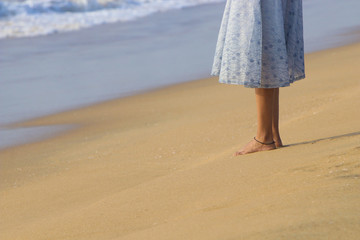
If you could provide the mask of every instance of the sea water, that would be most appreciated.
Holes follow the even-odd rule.
[[[36,36],[77,30],[102,24],[118,22],[125,22],[134,20],[154,13],[209,3],[220,2],[224,0],[6,0],[0,2],[0,38]]]
[[[0,149],[44,136],[50,132],[52,128],[26,128],[10,129],[7,125],[16,122],[83,106],[110,99],[132,95],[146,90],[209,76],[212,64],[218,32],[225,3],[224,1],[199,0],[119,0],[115,1],[57,0],[17,0],[13,1],[0,1],[0,79]],[[346,44],[356,40],[356,36],[348,33],[359,31],[360,19],[358,12],[360,0],[304,0],[304,21],[305,51],[310,52]],[[54,134],[60,128],[53,128]]]

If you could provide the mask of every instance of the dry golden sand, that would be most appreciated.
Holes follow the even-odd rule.
[[[281,128],[283,140],[287,147],[271,151],[233,157],[233,153],[249,141],[256,132],[254,90],[239,86],[219,84],[216,78],[205,79],[184,83],[134,96],[116,100],[27,122],[24,126],[56,124],[76,124],[79,128],[48,140],[7,149],[0,152],[1,166],[0,232],[2,240],[32,239],[115,240],[178,240],[303,239],[359,239],[360,231],[360,43],[306,55],[306,79],[297,82],[291,87],[281,89]]]

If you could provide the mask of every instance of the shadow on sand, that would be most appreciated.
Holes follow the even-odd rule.
[[[282,147],[287,147],[300,145],[307,144],[312,144],[325,140],[340,139],[340,138],[353,136],[360,135],[360,131],[356,132],[345,134],[329,137],[317,139],[315,140],[307,141],[296,143],[285,145]]]

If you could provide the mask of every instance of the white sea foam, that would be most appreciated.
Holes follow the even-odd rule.
[[[210,3],[221,2],[226,0],[8,0],[0,1],[0,38],[28,37],[76,30],[101,24],[110,23],[121,21],[129,21],[149,15],[158,12]]]

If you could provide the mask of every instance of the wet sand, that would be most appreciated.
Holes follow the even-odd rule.
[[[357,239],[360,234],[360,129],[359,125],[360,85],[360,43],[313,53],[306,55],[306,78],[280,90],[280,128],[285,147],[271,151],[233,157],[233,153],[251,140],[256,130],[254,90],[242,87],[217,83],[217,78],[202,79],[175,85],[137,95],[110,101],[29,121],[19,125],[26,126],[42,126],[68,124],[77,128],[47,140],[5,149],[0,152],[0,204],[1,214],[0,225],[1,239],[49,239],[100,240],[113,239],[181,240],[268,239]]]

